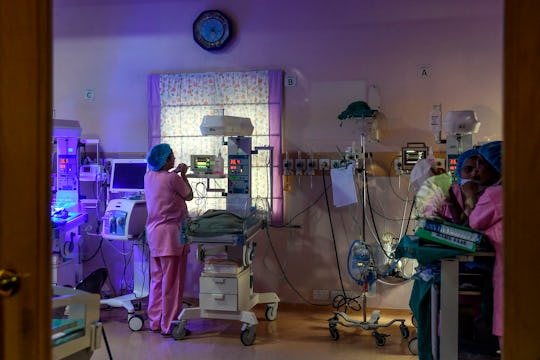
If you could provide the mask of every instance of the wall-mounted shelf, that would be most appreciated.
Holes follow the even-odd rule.
[[[216,178],[225,178],[228,176],[224,174],[202,174],[190,173],[185,175],[188,178],[205,178],[209,179]]]
[[[222,179],[227,178],[227,174],[201,174],[191,173],[186,175],[187,178],[205,178],[207,179],[206,190],[208,192],[218,192],[225,193],[225,189],[215,188],[211,188],[210,183],[210,179]]]

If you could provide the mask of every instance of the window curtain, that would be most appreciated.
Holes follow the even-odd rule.
[[[226,115],[249,117],[252,121],[255,129],[252,138],[252,147],[260,153],[267,153],[266,161],[254,155],[252,178],[252,189],[267,181],[261,169],[270,167],[268,173],[271,193],[265,194],[272,206],[271,225],[281,225],[283,221],[283,193],[281,171],[282,165],[281,152],[281,126],[283,74],[281,70],[213,73],[152,74],[148,78],[148,148],[162,142],[170,143],[178,159],[189,164],[189,157],[194,150],[200,153],[217,154],[216,140],[201,135],[199,126],[204,115],[213,114],[218,109],[223,109]]]

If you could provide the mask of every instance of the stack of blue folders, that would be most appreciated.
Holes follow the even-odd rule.
[[[423,218],[419,220],[419,226],[415,233],[416,236],[428,242],[432,242],[454,248],[462,249],[471,252],[475,252],[477,246],[481,241],[484,235],[480,232],[468,227],[436,219],[427,219]]]

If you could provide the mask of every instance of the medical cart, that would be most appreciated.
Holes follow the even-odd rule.
[[[101,300],[101,304],[108,305],[114,307],[124,307],[128,312],[128,325],[131,330],[138,331],[142,329],[144,325],[144,318],[140,315],[136,315],[133,301],[139,300],[145,298],[149,295],[149,251],[144,234],[147,215],[146,201],[138,199],[122,199],[111,199],[104,214],[101,234],[104,239],[112,240],[129,241],[133,241],[134,288],[132,293],[112,298]]]
[[[279,299],[276,293],[253,293],[253,273],[252,262],[254,255],[255,244],[253,240],[256,233],[266,226],[266,221],[262,219],[254,212],[249,218],[242,219],[242,223],[248,224],[241,232],[235,231],[214,236],[200,235],[186,231],[187,242],[198,245],[197,254],[198,261],[204,262],[204,268],[200,277],[199,307],[183,309],[177,320],[173,329],[172,335],[175,340],[182,340],[186,335],[186,325],[188,320],[202,318],[233,320],[242,321],[240,340],[246,346],[252,345],[255,340],[257,320],[256,315],[250,310],[259,303],[267,304],[265,315],[267,320],[272,321],[276,319]],[[219,220],[220,216],[240,219],[237,215],[223,211],[214,216],[211,212],[210,218]],[[216,259],[210,259],[210,257],[223,254],[227,256]]]

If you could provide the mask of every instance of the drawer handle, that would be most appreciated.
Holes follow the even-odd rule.
[[[214,295],[214,300],[218,301],[221,300],[225,300],[225,295],[223,294],[217,294],[219,295]]]
[[[226,279],[222,278],[217,278],[212,280],[215,282],[213,283],[218,284],[224,284]]]

